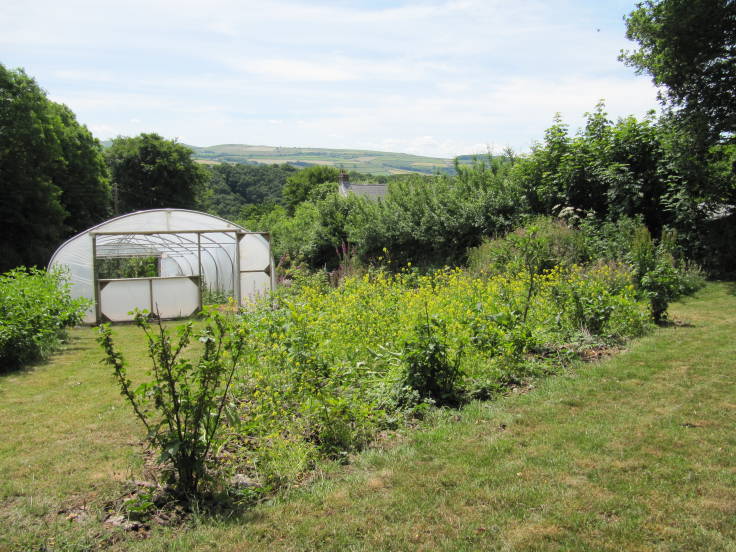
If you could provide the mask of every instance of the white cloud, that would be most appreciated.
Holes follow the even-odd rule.
[[[136,0],[114,4],[75,0],[62,3],[40,0],[30,4],[9,0],[0,4],[4,31],[0,36],[6,66],[24,66],[55,99],[67,104],[101,137],[142,131],[142,127],[198,145],[241,143],[387,149],[448,156],[510,145],[521,150],[540,137],[557,111],[574,126],[603,97],[612,116],[641,113],[656,106],[654,89],[647,79],[636,76],[615,59],[620,49],[626,46],[621,18],[628,5],[577,0],[507,2],[500,0],[414,0],[381,7],[370,2],[213,0],[205,6],[194,0]]]

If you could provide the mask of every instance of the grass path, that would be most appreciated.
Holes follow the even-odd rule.
[[[413,432],[357,457],[350,466],[332,469],[324,478],[273,503],[256,508],[239,519],[219,520],[204,518],[185,530],[159,529],[148,540],[112,543],[119,550],[689,550],[736,550],[736,288],[730,284],[710,284],[695,296],[673,306],[671,312],[682,325],[661,328],[614,358],[545,380],[532,392],[439,415],[423,431]],[[80,332],[77,351],[62,355],[52,364],[0,379],[0,415],[12,438],[0,442],[0,551],[3,547],[2,525],[7,523],[12,544],[21,542],[19,525],[35,536],[28,543],[55,538],[49,549],[78,549],[96,539],[94,520],[75,532],[53,518],[53,510],[97,486],[100,497],[106,493],[104,474],[124,470],[133,455],[125,445],[136,430],[125,413],[107,414],[113,403],[119,405],[109,379],[77,419],[51,416],[48,404],[64,410],[61,397],[72,397],[75,380],[92,387],[93,377],[78,366],[63,373],[63,360],[77,354],[96,361],[100,353],[89,351]],[[64,453],[89,439],[95,444],[80,450],[84,461],[75,460],[76,472],[64,472]],[[46,462],[46,476],[32,462]],[[32,525],[51,522],[50,530]],[[34,510],[33,497],[44,506]]]

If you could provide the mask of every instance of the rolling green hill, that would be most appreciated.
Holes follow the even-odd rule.
[[[203,147],[187,145],[193,152],[193,158],[202,164],[231,163],[258,164],[277,164],[286,163],[299,167],[306,167],[312,165],[327,165],[361,173],[384,175],[412,173],[431,174],[438,172],[454,173],[454,159],[421,156],[403,153],[352,149],[307,148],[236,144],[225,144]],[[457,158],[461,164],[471,164],[476,155],[463,155]],[[110,147],[112,140],[102,141],[103,147]]]
[[[328,165],[364,173],[388,175],[414,172],[417,173],[432,174],[438,171],[453,171],[453,163],[452,159],[426,157],[400,153],[350,149],[301,148],[287,147],[259,146],[236,144],[224,144],[215,146],[203,147],[190,146],[194,152],[194,158],[203,163],[220,163],[224,162],[239,163],[286,163],[301,167],[312,165]]]

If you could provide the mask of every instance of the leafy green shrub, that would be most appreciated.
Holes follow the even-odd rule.
[[[626,261],[636,233],[644,226],[641,218],[622,217],[614,221],[600,221],[591,215],[580,220],[579,231],[584,242],[585,248],[589,253],[589,258],[607,261]]]
[[[535,338],[528,325],[524,323],[522,312],[506,309],[499,312],[487,313],[483,304],[477,304],[475,310],[475,315],[471,323],[471,329],[470,344],[490,357],[504,357],[508,359],[518,360],[537,345]]]
[[[679,297],[692,293],[701,287],[705,280],[702,272],[697,266],[685,261],[678,255],[677,234],[668,228],[663,229],[659,242],[654,240],[646,226],[637,218],[623,217],[614,222],[599,222],[589,218],[581,222],[581,231],[592,257],[600,260],[624,262],[630,266],[634,277],[633,282],[639,295],[650,302],[650,312],[655,322],[660,322],[665,319],[668,304]]]
[[[275,488],[286,485],[297,480],[312,466],[319,455],[316,445],[310,441],[305,441],[298,435],[273,434],[267,439],[263,440],[255,452],[253,461],[260,483],[267,488]]]
[[[534,238],[534,262],[538,272],[551,269],[557,266],[567,267],[586,261],[589,256],[584,237],[581,233],[570,227],[562,220],[549,217],[536,217],[523,227],[502,237],[486,240],[479,246],[468,251],[468,268],[472,274],[500,274],[510,271],[514,271],[528,263],[523,257],[530,255],[529,244],[520,243],[525,239]]]
[[[702,268],[697,264],[690,262],[684,262],[678,267],[679,275],[679,291],[678,296],[684,296],[692,294],[703,287],[706,282],[706,277]]]
[[[63,272],[18,268],[0,275],[0,368],[14,368],[36,359],[45,357],[53,351],[63,336],[65,328],[80,322],[90,303],[85,299],[72,299],[69,293],[69,288],[66,276]]]
[[[658,246],[655,243],[646,227],[642,226],[636,232],[631,246],[630,259],[636,284],[642,295],[649,299],[651,312],[654,321],[659,323],[666,318],[666,313],[669,302],[680,296],[681,286],[680,274],[675,265],[674,259],[671,253],[671,243],[664,237]]]
[[[175,341],[160,321],[154,330],[148,321],[146,311],[138,311],[134,321],[145,333],[152,365],[151,380],[135,386],[128,377],[123,355],[115,349],[110,325],[101,325],[98,340],[106,355],[104,361],[112,367],[121,391],[147,430],[147,441],[160,451],[159,463],[174,466],[171,476],[181,497],[196,498],[207,475],[207,464],[211,459],[213,444],[218,436],[231,384],[240,359],[244,352],[245,330],[243,326],[236,328],[230,320],[216,313],[210,315],[203,329],[195,336],[203,348],[198,361],[193,361],[185,355],[194,335],[191,322],[179,327]]]
[[[490,165],[479,163],[468,166],[459,166],[457,176],[443,176],[421,177],[413,175],[405,180],[392,183],[386,196],[379,202],[364,200],[356,204],[346,222],[347,234],[350,242],[356,244],[359,257],[364,261],[376,260],[384,255],[384,249],[390,250],[394,261],[403,266],[409,262],[421,266],[439,266],[464,262],[467,248],[479,245],[482,236],[498,234],[512,229],[523,208],[523,199],[519,191],[505,176],[511,164],[508,160],[495,159]]]
[[[572,337],[580,331],[607,341],[617,341],[624,338],[640,335],[646,331],[648,316],[641,311],[631,272],[626,265],[618,263],[599,263],[591,267],[573,267],[557,284],[553,292],[561,309],[558,315],[558,322],[567,329],[567,335]]]
[[[571,294],[573,307],[572,316],[573,322],[594,335],[600,335],[609,319],[615,307],[608,299],[608,294],[602,291],[592,294],[588,293],[584,293],[580,290],[574,289]]]
[[[457,404],[459,397],[459,390],[458,385],[460,377],[459,365],[462,357],[462,350],[456,352],[453,358],[449,352],[445,337],[446,333],[446,325],[441,318],[427,315],[426,320],[416,325],[414,333],[404,344],[403,358],[406,368],[406,384],[417,392],[421,400],[430,400],[439,406]]]
[[[315,441],[322,452],[330,456],[337,455],[342,452],[352,450],[356,444],[364,442],[360,437],[368,413],[364,412],[364,405],[352,400],[350,389],[341,384],[341,375],[318,350],[313,337],[304,324],[304,317],[296,311],[291,311],[291,319],[287,324],[287,338],[285,342],[287,353],[286,359],[295,373],[296,382],[301,392],[310,398],[302,406],[301,410],[307,426],[309,437]]]

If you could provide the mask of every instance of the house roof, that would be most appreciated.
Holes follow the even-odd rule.
[[[347,184],[344,188],[346,196],[348,192],[371,199],[376,199],[383,198],[387,193],[387,185],[383,184]]]

